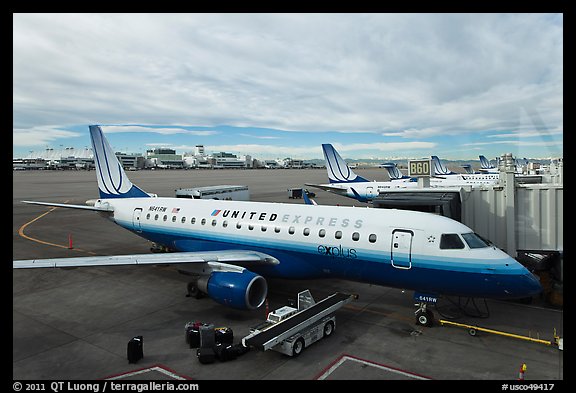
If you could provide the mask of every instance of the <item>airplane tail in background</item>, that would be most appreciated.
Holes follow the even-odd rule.
[[[494,166],[490,164],[490,163],[485,156],[481,155],[478,157],[480,158],[481,166],[482,169],[494,169]]]
[[[380,166],[387,169],[390,180],[407,179],[411,177],[402,174],[402,173],[399,169],[395,163],[385,163]]]
[[[369,180],[355,174],[334,148],[331,144],[322,144],[323,151],[330,183],[340,183],[363,182],[369,182]]]
[[[97,175],[100,198],[125,198],[150,197],[150,195],[131,183],[113,150],[104,136],[100,126],[94,125],[89,126]]]
[[[439,156],[431,156],[433,163],[434,167],[434,171],[436,175],[445,175],[456,174],[445,167],[443,165],[438,157]]]
[[[468,174],[474,174],[474,171],[471,165],[469,164],[464,164],[460,166],[465,170],[465,172]]]

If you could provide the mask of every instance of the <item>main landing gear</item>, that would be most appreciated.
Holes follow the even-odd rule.
[[[193,281],[195,282],[188,282],[187,287],[187,292],[186,297],[192,297],[198,299],[205,297],[205,294],[199,289],[197,285],[197,281]]]

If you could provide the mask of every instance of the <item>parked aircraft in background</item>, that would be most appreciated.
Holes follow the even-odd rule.
[[[58,203],[22,201],[33,204],[95,211],[112,222],[148,240],[162,245],[173,252],[164,253],[28,260],[13,261],[13,268],[31,268],[165,264],[178,265],[179,270],[195,277],[188,287],[192,294],[204,293],[220,304],[239,309],[256,309],[265,303],[268,290],[267,277],[306,279],[336,278],[417,291],[419,306],[416,316],[418,324],[429,325],[433,317],[431,310],[426,308],[427,300],[445,295],[486,298],[524,298],[538,294],[542,290],[538,279],[521,264],[484,240],[463,224],[445,217],[415,211],[293,204],[155,197],[131,183],[98,125],[90,128],[100,198],[91,205],[73,205]],[[358,177],[341,166],[339,173],[353,179]]]
[[[306,185],[355,199],[361,202],[369,202],[383,192],[391,189],[404,188],[418,188],[417,179],[402,174],[394,163],[381,164],[387,170],[391,181],[370,181],[356,174],[334,148],[331,144],[323,144],[322,146],[329,180],[330,184],[314,184],[306,183]],[[433,165],[439,165],[435,173],[430,180],[431,187],[447,187],[478,186],[492,184],[498,181],[498,176],[481,174],[475,175],[458,174],[448,170],[442,166],[437,156],[432,156]]]

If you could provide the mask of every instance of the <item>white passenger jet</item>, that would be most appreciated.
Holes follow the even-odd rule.
[[[114,223],[144,238],[162,245],[174,252],[136,255],[104,256],[13,261],[13,268],[31,268],[157,264],[179,264],[179,270],[195,276],[191,291],[203,293],[223,305],[239,309],[256,309],[264,303],[267,296],[267,277],[302,279],[335,278],[418,291],[420,298],[416,322],[425,325],[431,324],[433,314],[426,307],[426,300],[444,295],[486,298],[526,298],[537,294],[542,290],[538,279],[516,260],[484,241],[469,228],[451,219],[433,214],[402,210],[216,200],[191,199],[153,196],[130,182],[98,125],[90,128],[100,198],[91,205],[84,205],[23,201],[34,204],[96,211]]]
[[[322,144],[323,151],[329,180],[329,184],[312,184],[306,183],[307,186],[318,188],[333,193],[355,199],[361,202],[369,202],[381,193],[391,189],[406,188],[418,188],[417,179],[402,174],[395,164],[389,162],[380,166],[387,169],[391,181],[370,181],[356,174],[331,144]],[[432,162],[434,173],[430,180],[430,187],[448,187],[477,186],[493,184],[498,181],[498,175],[487,174],[469,175],[455,173],[443,167],[437,156],[432,156]]]

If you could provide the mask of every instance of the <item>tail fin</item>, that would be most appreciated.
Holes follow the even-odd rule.
[[[480,158],[481,166],[482,169],[494,169],[494,166],[490,164],[490,163],[485,156],[481,155],[478,157]]]
[[[323,151],[330,183],[339,183],[362,182],[368,182],[369,180],[355,174],[334,148],[331,144],[322,144]]]
[[[460,166],[465,170],[467,174],[474,174],[474,172],[472,168],[471,164],[464,164]]]
[[[380,166],[384,168],[388,171],[388,173],[390,180],[395,180],[411,178],[409,176],[403,175],[395,163],[389,162],[391,163],[385,163]]]
[[[435,174],[438,175],[448,175],[453,174],[455,173],[451,171],[444,167],[440,160],[437,156],[431,156],[433,162]]]
[[[100,127],[96,125],[89,126],[97,175],[100,198],[125,198],[150,197],[150,195],[131,183],[114,153],[113,150],[104,136]]]

